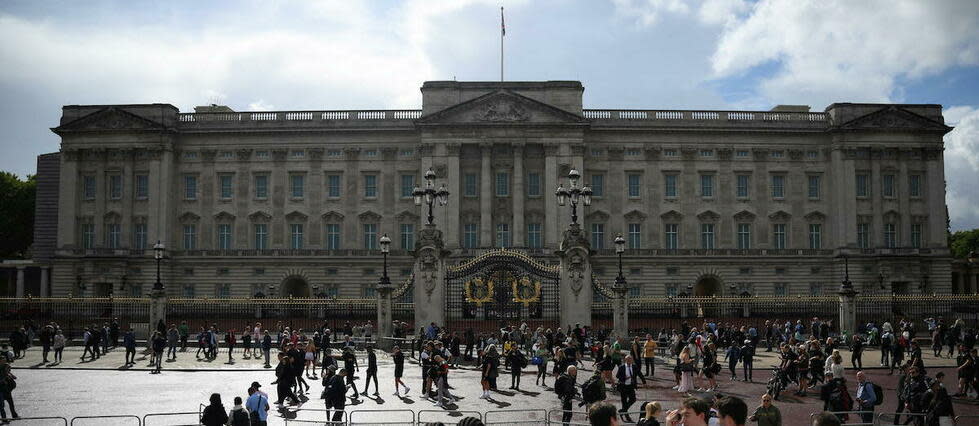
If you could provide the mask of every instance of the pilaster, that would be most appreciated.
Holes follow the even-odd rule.
[[[524,206],[525,202],[526,192],[524,188],[524,171],[523,166],[524,144],[519,143],[512,146],[513,152],[513,186],[511,196],[513,204],[513,217],[512,221],[513,227],[511,231],[512,239],[512,246],[517,247],[525,247],[525,242],[526,227],[524,222],[525,214],[525,210]]]
[[[415,306],[425,307],[421,309],[415,309],[415,328],[424,327],[432,323],[441,326],[445,326],[445,284],[446,258],[448,253],[444,248],[444,242],[442,232],[433,224],[426,224],[419,234],[416,244],[414,270],[415,284],[412,288]]]
[[[480,192],[479,196],[480,202],[480,247],[489,247],[493,246],[492,231],[492,200],[493,198],[491,165],[492,147],[492,143],[481,143],[481,165]]]
[[[559,251],[554,252],[560,257],[560,309],[561,327],[578,324],[591,326],[591,310],[593,294],[592,287],[592,268],[590,264],[591,249],[588,241],[579,224],[572,224],[564,232]]]

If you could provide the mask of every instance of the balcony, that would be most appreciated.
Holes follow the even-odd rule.
[[[819,112],[783,112],[761,111],[703,111],[681,110],[628,110],[606,109],[584,109],[583,116],[592,122],[592,127],[656,127],[673,128],[677,127],[736,128],[810,129],[823,130],[830,125],[828,114]]]
[[[196,131],[242,129],[282,129],[327,128],[388,127],[413,129],[413,121],[421,117],[421,110],[335,110],[333,111],[295,111],[273,112],[228,112],[182,113],[178,115],[178,127],[183,131]]]

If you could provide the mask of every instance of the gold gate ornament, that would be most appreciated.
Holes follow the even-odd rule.
[[[535,303],[540,301],[541,289],[541,283],[539,280],[531,284],[531,280],[526,276],[518,280],[514,280],[511,282],[513,298],[513,302],[519,303],[523,303],[525,307],[528,307],[530,303]],[[532,292],[533,294],[526,297],[523,296],[525,290],[528,292]]]
[[[464,282],[466,301],[470,303],[474,303],[478,306],[492,301],[494,292],[494,282],[491,280],[484,282],[482,278],[475,278],[474,280]],[[481,297],[477,297],[479,293],[483,293]],[[474,297],[474,291],[477,293]]]

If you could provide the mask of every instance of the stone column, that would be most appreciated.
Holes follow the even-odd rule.
[[[840,307],[839,311],[840,315],[838,329],[840,334],[845,332],[851,337],[857,328],[856,311],[856,295],[859,293],[851,287],[842,287],[839,293]]]
[[[382,277],[382,281],[377,288],[377,332],[376,336],[378,347],[387,352],[393,345],[393,340],[389,339],[393,335],[392,310],[393,306],[391,296],[394,289],[389,280],[385,283]]]
[[[592,269],[590,263],[591,248],[579,224],[572,224],[564,233],[559,250],[554,253],[560,257],[560,327],[577,324],[591,326],[591,308],[593,296],[592,281]]]
[[[46,266],[42,266],[41,269],[40,288],[39,293],[42,298],[50,296],[50,287],[49,273],[50,267]]]
[[[627,293],[628,289],[623,281],[622,285],[617,284],[613,286],[615,297],[613,301],[613,327],[614,333],[617,338],[629,339],[629,310]]]
[[[525,194],[523,176],[524,178],[523,162],[524,146],[521,142],[520,144],[513,144],[513,175],[512,202],[513,214],[511,235],[513,240],[511,242],[513,247],[524,247],[526,230],[524,222],[525,212],[524,206]]]
[[[482,247],[493,247],[492,232],[492,200],[493,196],[492,187],[491,159],[492,149],[492,144],[488,143],[480,144],[482,158],[480,184],[480,238],[479,245]]]
[[[150,294],[150,302],[149,323],[146,337],[149,338],[156,329],[158,322],[162,320],[166,325],[166,317],[168,297],[165,289],[153,289]]]
[[[542,180],[542,193],[545,198],[545,220],[543,225],[544,237],[544,246],[550,248],[558,246],[559,240],[559,229],[557,197],[554,194],[560,180],[558,173],[557,157],[559,149],[558,145],[547,145],[544,147],[545,155],[545,170]]]
[[[19,266],[15,269],[17,270],[16,281],[16,298],[23,298],[25,295],[25,285],[24,281],[25,267],[23,266]]]
[[[444,249],[443,234],[434,224],[426,224],[418,235],[418,240],[415,247],[415,256],[414,271],[415,283],[413,287],[413,292],[415,307],[415,331],[434,322],[440,326],[445,326],[445,283],[446,258],[449,253]]]
[[[446,157],[447,169],[446,184],[450,193],[450,200],[443,210],[446,212],[445,233],[446,244],[449,249],[460,248],[460,208],[464,191],[464,183],[460,171],[459,159],[461,148],[460,143],[449,143],[446,147]]]

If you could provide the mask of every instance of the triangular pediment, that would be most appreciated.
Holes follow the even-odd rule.
[[[661,219],[665,221],[678,221],[682,220],[683,215],[675,210],[670,210],[660,215]]]
[[[293,211],[289,213],[284,217],[289,221],[296,222],[300,222],[308,220],[308,215],[298,211]]]
[[[628,220],[640,221],[644,221],[646,219],[647,215],[637,210],[632,210],[624,215],[624,218]]]
[[[447,108],[420,118],[416,123],[422,125],[452,125],[456,124],[477,125],[587,125],[588,121],[581,116],[513,92],[508,90],[498,90]]]
[[[252,222],[267,222],[271,220],[272,216],[264,211],[256,211],[247,216]]]
[[[235,220],[236,216],[228,212],[222,211],[214,215],[214,220],[219,222],[224,221],[231,221]]]
[[[772,213],[768,216],[771,220],[778,221],[787,221],[791,219],[791,215],[783,210],[779,210]]]
[[[732,217],[737,221],[752,221],[757,217],[753,212],[746,210],[741,210]]]
[[[329,211],[325,213],[320,217],[328,222],[342,222],[344,218],[344,215],[338,212],[334,211]]]
[[[708,209],[703,211],[695,216],[702,221],[716,221],[720,219],[720,215],[713,211]]]
[[[409,211],[405,210],[397,214],[395,217],[399,222],[416,222],[419,220],[419,216]]]
[[[182,223],[192,222],[196,222],[200,220],[200,216],[192,212],[186,212],[184,213],[178,217],[178,220]]]
[[[358,215],[358,218],[363,222],[375,222],[380,221],[382,217],[378,214],[372,211],[367,211]]]
[[[164,127],[159,123],[154,121],[129,112],[117,107],[108,107],[79,118],[52,129],[55,133],[59,134],[73,132],[100,131],[160,131]]]
[[[940,122],[928,118],[897,106],[892,105],[879,110],[853,119],[837,126],[840,130],[887,130],[891,129],[900,130],[920,130],[949,132],[952,128]]]
[[[826,215],[821,212],[817,210],[808,213],[804,217],[807,221],[814,222],[821,222],[826,219]]]
[[[585,216],[585,219],[591,222],[603,222],[609,220],[609,214],[601,210],[597,210],[592,212]]]

